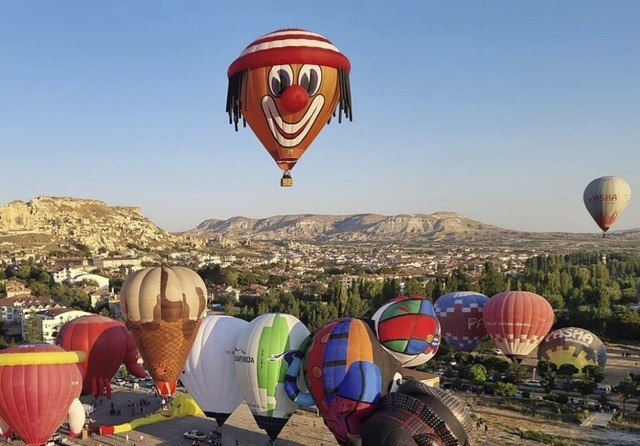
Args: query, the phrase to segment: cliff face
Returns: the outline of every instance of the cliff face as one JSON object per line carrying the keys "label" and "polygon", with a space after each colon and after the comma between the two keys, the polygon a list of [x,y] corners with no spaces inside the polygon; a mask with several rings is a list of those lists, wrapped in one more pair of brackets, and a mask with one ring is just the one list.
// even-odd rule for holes
{"label": "cliff face", "polygon": [[261,219],[251,219],[244,217],[235,217],[225,220],[210,219],[203,222],[194,229],[186,232],[186,234],[207,238],[249,238],[261,240],[289,239],[327,241],[367,240],[371,241],[396,240],[400,241],[445,240],[449,238],[488,236],[510,232],[499,227],[484,224],[447,211],[426,215],[421,214],[388,216],[373,214],[366,214],[335,216],[325,215],[300,215],[278,216]]}
{"label": "cliff face", "polygon": [[177,243],[186,243],[186,238],[169,233],[159,228],[146,218],[137,207],[111,207],[98,200],[43,196],[35,198],[28,202],[14,201],[0,208],[0,245],[3,251],[39,247],[44,249],[83,245],[95,253],[101,248],[111,251],[120,251],[130,249],[152,250]]}

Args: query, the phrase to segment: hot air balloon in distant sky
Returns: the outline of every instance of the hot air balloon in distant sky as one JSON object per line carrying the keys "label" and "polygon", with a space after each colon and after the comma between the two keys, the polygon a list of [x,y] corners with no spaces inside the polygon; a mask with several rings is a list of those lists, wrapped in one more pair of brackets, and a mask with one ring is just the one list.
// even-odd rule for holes
{"label": "hot air balloon in distant sky", "polygon": [[80,413],[70,409],[78,407],[82,384],[82,377],[80,369],[77,364],[85,359],[82,351],[66,351],[58,346],[47,344],[32,344],[9,348],[0,352],[0,416],[14,432],[18,434],[27,445],[44,445],[69,414],[73,414],[70,420],[71,435],[77,435],[84,422],[84,409]]}
{"label": "hot air balloon in distant sky", "polygon": [[373,414],[363,424],[360,436],[352,436],[347,443],[350,446],[424,446],[428,445],[455,446],[468,446],[473,425],[470,412],[465,402],[461,401],[452,393],[436,387],[431,387],[415,380],[405,380],[395,392],[390,393],[383,398]]}
{"label": "hot air balloon in distant sky", "polygon": [[187,390],[194,398],[207,417],[214,418],[220,428],[244,399],[236,378],[234,354],[236,343],[240,335],[249,323],[245,320],[225,315],[212,315],[204,318],[187,359],[181,380]]}
{"label": "hot air balloon in distant sky", "polygon": [[342,113],[351,121],[352,116],[349,80],[350,62],[329,40],[318,34],[300,29],[291,28],[278,30],[262,36],[250,43],[230,66],[227,73],[229,80],[226,107],[230,122],[238,129],[238,123],[241,119],[247,123],[284,173],[281,182],[281,186],[292,186],[293,182],[290,171],[338,108],[338,122],[342,121]]}
{"label": "hot air balloon in distant sky", "polygon": [[605,346],[597,336],[588,330],[576,327],[567,327],[550,331],[538,347],[538,360],[544,360],[552,362],[559,367],[564,364],[569,364],[574,365],[580,372],[586,366],[591,365],[605,367],[607,359],[607,354]]}
{"label": "hot air balloon in distant sky", "polygon": [[382,347],[373,330],[365,320],[347,317],[332,321],[316,331],[306,352],[302,368],[307,386],[325,423],[340,445],[346,444],[348,435],[359,435],[362,422],[373,412],[380,399],[390,391],[396,379],[401,378],[401,363]]}
{"label": "hot air balloon in distant sky", "polygon": [[293,354],[297,351],[304,339],[309,335],[309,329],[293,315],[278,313],[267,313],[259,316],[252,320],[238,337],[234,353],[236,377],[238,384],[242,391],[246,402],[260,428],[266,431],[271,441],[274,442],[278,435],[298,406],[288,396],[285,389],[285,376]]}
{"label": "hot air balloon in distant sky", "polygon": [[475,349],[480,342],[487,334],[483,321],[483,313],[488,297],[480,293],[468,291],[458,291],[445,294],[438,298],[434,304],[434,308],[441,325],[443,336],[447,343],[455,350],[469,352]]}
{"label": "hot air balloon in distant sky", "polygon": [[483,313],[484,324],[488,333],[496,345],[507,357],[520,361],[530,353],[543,339],[551,329],[554,319],[553,308],[545,298],[535,293],[523,291],[510,291],[496,294],[489,299],[485,305]]}
{"label": "hot air balloon in distant sky", "polygon": [[100,315],[91,315],[77,318],[65,323],[57,334],[56,344],[69,351],[83,351],[87,358],[79,364],[84,378],[83,383],[83,392],[97,397],[106,393],[107,398],[111,398],[111,390],[110,381],[123,363],[130,373],[143,379],[146,375],[146,371],[137,362],[138,351],[134,340],[123,323]]}
{"label": "hot air balloon in distant sky", "polygon": [[125,324],[135,339],[146,367],[161,395],[172,395],[175,391],[176,383],[180,376],[206,310],[207,293],[205,284],[198,274],[188,268],[175,266],[170,268],[162,266],[145,268],[129,275],[123,284],[120,296],[121,311]]}
{"label": "hot air balloon in distant sky", "polygon": [[376,311],[372,317],[374,322],[377,336],[383,347],[399,360],[404,367],[413,367],[425,363],[435,355],[439,347],[441,327],[432,304],[430,301],[421,296],[399,296],[386,303]]}
{"label": "hot air balloon in distant sky", "polygon": [[596,223],[603,230],[603,236],[617,220],[629,204],[631,197],[631,189],[628,183],[624,179],[614,176],[605,176],[592,180],[586,187],[583,194],[583,200],[587,210]]}

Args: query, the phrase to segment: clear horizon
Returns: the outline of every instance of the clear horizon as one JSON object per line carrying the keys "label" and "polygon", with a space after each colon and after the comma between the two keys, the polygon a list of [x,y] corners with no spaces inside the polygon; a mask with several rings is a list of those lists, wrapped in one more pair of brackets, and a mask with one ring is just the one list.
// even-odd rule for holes
{"label": "clear horizon", "polygon": [[[207,219],[254,218],[298,214],[344,215],[370,213],[387,215],[453,212],[480,222],[520,231],[600,233],[581,200],[585,186],[594,178],[611,174],[626,179],[632,190],[631,203],[610,231],[640,228],[640,206],[632,192],[640,189],[640,75],[640,3],[628,0],[607,4],[591,0],[478,3],[466,0],[455,4],[410,1],[402,8],[387,8],[381,3],[328,1],[314,8],[300,2],[245,2],[242,7],[198,0],[186,3],[87,3],[74,0],[62,3],[14,2],[0,5],[0,55],[2,62],[0,89],[0,141],[4,167],[0,187],[0,204],[43,196],[64,196],[102,200],[110,206],[136,206],[158,226],[172,233],[191,229]],[[280,171],[249,127],[234,131],[224,110],[228,66],[251,41],[266,33],[285,27],[300,27],[325,35],[350,60],[354,121],[327,125],[293,170],[294,187],[287,189],[279,187]]]}

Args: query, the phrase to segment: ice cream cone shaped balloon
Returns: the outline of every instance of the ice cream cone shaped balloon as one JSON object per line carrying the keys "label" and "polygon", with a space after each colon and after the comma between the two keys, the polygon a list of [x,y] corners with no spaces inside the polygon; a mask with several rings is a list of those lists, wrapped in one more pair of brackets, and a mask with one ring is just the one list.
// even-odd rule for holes
{"label": "ice cream cone shaped balloon", "polygon": [[122,314],[125,324],[136,341],[145,365],[155,383],[156,387],[161,395],[172,395],[175,391],[176,383],[180,376],[206,310],[206,286],[198,274],[185,267],[147,267],[128,276],[122,287],[120,299]]}
{"label": "ice cream cone shaped balloon", "polygon": [[265,35],[250,43],[228,69],[229,82],[226,109],[231,123],[238,129],[238,123],[241,119],[247,123],[284,173],[280,186],[291,186],[293,182],[290,171],[330,119],[339,107],[338,122],[342,121],[342,113],[351,120],[352,116],[349,80],[350,62],[329,40],[318,34],[300,29],[280,29]]}

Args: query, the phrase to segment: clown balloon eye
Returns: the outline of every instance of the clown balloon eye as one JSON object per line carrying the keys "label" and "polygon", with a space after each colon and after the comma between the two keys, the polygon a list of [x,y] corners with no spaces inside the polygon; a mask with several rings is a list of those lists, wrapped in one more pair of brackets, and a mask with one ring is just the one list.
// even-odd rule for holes
{"label": "clown balloon eye", "polygon": [[301,68],[298,76],[299,80],[299,85],[306,89],[309,95],[311,96],[315,95],[318,91],[320,86],[322,74],[321,68],[316,65],[303,65]]}
{"label": "clown balloon eye", "polygon": [[292,82],[293,75],[291,66],[286,65],[284,66],[275,66],[270,69],[269,74],[269,88],[272,95],[278,98],[287,87],[291,86]]}

